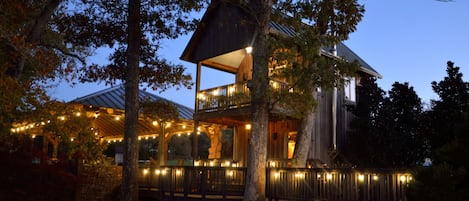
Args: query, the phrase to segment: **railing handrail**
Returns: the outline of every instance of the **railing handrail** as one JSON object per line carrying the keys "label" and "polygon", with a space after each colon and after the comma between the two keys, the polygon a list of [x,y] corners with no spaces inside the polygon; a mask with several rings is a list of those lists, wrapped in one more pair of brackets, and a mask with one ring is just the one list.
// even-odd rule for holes
{"label": "railing handrail", "polygon": [[[269,200],[276,200],[280,199],[293,200],[328,200],[333,201],[346,200],[355,201],[364,200],[389,201],[406,200],[405,192],[407,184],[412,182],[412,175],[406,171],[390,169],[321,168],[266,168],[266,193]],[[196,194],[202,196],[203,198],[207,195],[219,195],[221,199],[225,199],[227,195],[236,196],[242,196],[244,192],[244,188],[246,179],[246,168],[242,167],[214,167],[192,166],[170,166],[172,167],[148,168],[143,168],[141,172],[140,185],[141,189],[157,189],[159,196],[174,196],[177,194],[186,197],[190,194]]]}
{"label": "railing handrail", "polygon": [[[199,111],[211,112],[215,111],[238,108],[250,105],[250,95],[248,86],[248,82],[239,82],[241,83],[236,83],[225,85],[215,87],[202,90],[198,92],[196,99],[198,102],[199,107],[195,109]],[[277,80],[273,79],[269,80],[269,84],[274,90],[283,89],[289,89],[289,84],[285,82]]]}

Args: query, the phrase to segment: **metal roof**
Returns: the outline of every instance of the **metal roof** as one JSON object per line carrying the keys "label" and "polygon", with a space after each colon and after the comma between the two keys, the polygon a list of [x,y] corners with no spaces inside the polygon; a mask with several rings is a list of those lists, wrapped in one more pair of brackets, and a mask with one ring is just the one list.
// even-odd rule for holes
{"label": "metal roof", "polygon": [[[351,62],[356,61],[360,64],[361,68],[362,71],[378,78],[379,78],[383,77],[379,73],[360,57],[342,42],[339,42],[336,47],[337,55],[339,57]],[[271,21],[269,24],[271,29],[270,31],[274,33],[279,33],[286,36],[291,37],[295,36],[296,34],[294,30],[292,28],[276,22]],[[329,53],[331,52],[331,48],[324,47],[323,52]]]}
{"label": "metal roof", "polygon": [[[120,85],[108,88],[70,101],[72,103],[79,103],[85,105],[91,105],[94,107],[100,107],[117,109],[121,110],[125,110],[125,92],[124,85]],[[188,107],[182,105],[161,97],[145,91],[139,89],[139,96],[140,100],[148,99],[152,101],[161,100],[166,101],[170,103],[175,105],[178,110],[181,119],[192,120],[193,118],[194,110]]]}

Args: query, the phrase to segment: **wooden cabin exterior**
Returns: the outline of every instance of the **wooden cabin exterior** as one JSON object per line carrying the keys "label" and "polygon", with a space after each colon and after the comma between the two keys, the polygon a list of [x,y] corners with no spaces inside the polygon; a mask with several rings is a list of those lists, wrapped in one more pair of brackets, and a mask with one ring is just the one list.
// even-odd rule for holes
{"label": "wooden cabin exterior", "polygon": [[[248,148],[249,130],[251,119],[251,108],[248,84],[252,77],[252,68],[253,62],[250,53],[254,37],[254,27],[249,22],[249,16],[243,9],[227,2],[220,1],[212,4],[205,13],[199,26],[193,34],[180,59],[196,64],[197,68],[196,83],[195,108],[194,121],[226,125],[233,128],[234,137],[233,160],[238,161],[241,166],[246,166]],[[370,76],[381,77],[376,71],[347,47],[343,43],[339,43],[333,51],[322,50],[321,54],[329,57],[346,59],[350,61],[357,61],[361,66],[360,72],[357,72],[357,77],[353,78],[348,86],[330,91],[319,91],[317,96],[318,106],[311,148],[309,152],[309,158],[330,164],[331,155],[345,143],[348,124],[352,115],[347,111],[346,106],[356,101],[355,87],[359,80],[360,76]],[[290,116],[282,108],[274,108],[269,115],[268,159],[272,161],[271,166],[283,165],[281,161],[285,161],[292,157],[298,124],[298,120]],[[232,84],[221,86],[215,86],[205,89],[200,88],[201,79],[211,79],[202,75],[202,67],[215,69],[227,73],[234,74],[235,78]],[[274,22],[270,22],[270,34],[279,34],[290,36],[294,34],[290,28]],[[273,90],[287,87],[288,83],[271,79],[270,84]]]}

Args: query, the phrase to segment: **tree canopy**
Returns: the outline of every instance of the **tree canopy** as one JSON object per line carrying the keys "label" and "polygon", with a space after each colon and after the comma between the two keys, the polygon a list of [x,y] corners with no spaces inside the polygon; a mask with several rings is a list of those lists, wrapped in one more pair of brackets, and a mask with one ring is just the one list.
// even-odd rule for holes
{"label": "tree canopy", "polygon": [[461,72],[459,72],[460,67],[454,66],[454,62],[448,61],[446,70],[447,74],[444,79],[438,82],[434,80],[431,84],[434,92],[438,95],[439,99],[431,101],[431,111],[428,112],[428,117],[430,120],[431,135],[430,136],[430,143],[432,152],[434,152],[450,141],[455,137],[455,125],[461,122],[463,113],[469,110],[469,83],[464,81],[462,78],[463,76]]}
{"label": "tree canopy", "polygon": [[469,151],[467,144],[469,143],[469,83],[463,80],[463,75],[459,71],[459,67],[454,66],[454,62],[448,61],[446,70],[447,74],[440,82],[435,81],[431,83],[434,91],[440,98],[436,100],[432,100],[432,108],[426,114],[429,137],[432,165],[428,167],[422,167],[417,170],[415,176],[416,181],[411,187],[409,191],[409,200],[453,200],[460,201],[469,199],[469,164],[467,158]]}
{"label": "tree canopy", "polygon": [[414,167],[422,164],[428,149],[426,136],[422,129],[422,104],[420,99],[414,90],[408,83],[394,83],[392,88],[386,97],[384,91],[377,86],[375,78],[362,78],[360,86],[357,89],[359,98],[356,107],[351,110],[356,116],[351,125],[352,130],[350,133],[348,146],[345,152],[351,163],[360,167],[369,168],[373,167],[388,168],[405,168]]}

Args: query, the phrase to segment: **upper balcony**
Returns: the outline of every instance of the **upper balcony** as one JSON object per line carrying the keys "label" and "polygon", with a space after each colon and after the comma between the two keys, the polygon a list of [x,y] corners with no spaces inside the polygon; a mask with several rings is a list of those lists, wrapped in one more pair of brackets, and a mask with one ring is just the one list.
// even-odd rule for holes
{"label": "upper balcony", "polygon": [[[240,118],[250,115],[251,98],[248,86],[248,82],[242,82],[201,90],[197,95],[197,108],[196,108],[199,119],[203,120],[208,119],[228,117],[233,118]],[[273,93],[282,91],[283,90],[294,91],[286,82],[271,80],[269,81],[270,89]],[[271,113],[281,112],[280,108],[274,107]]]}

